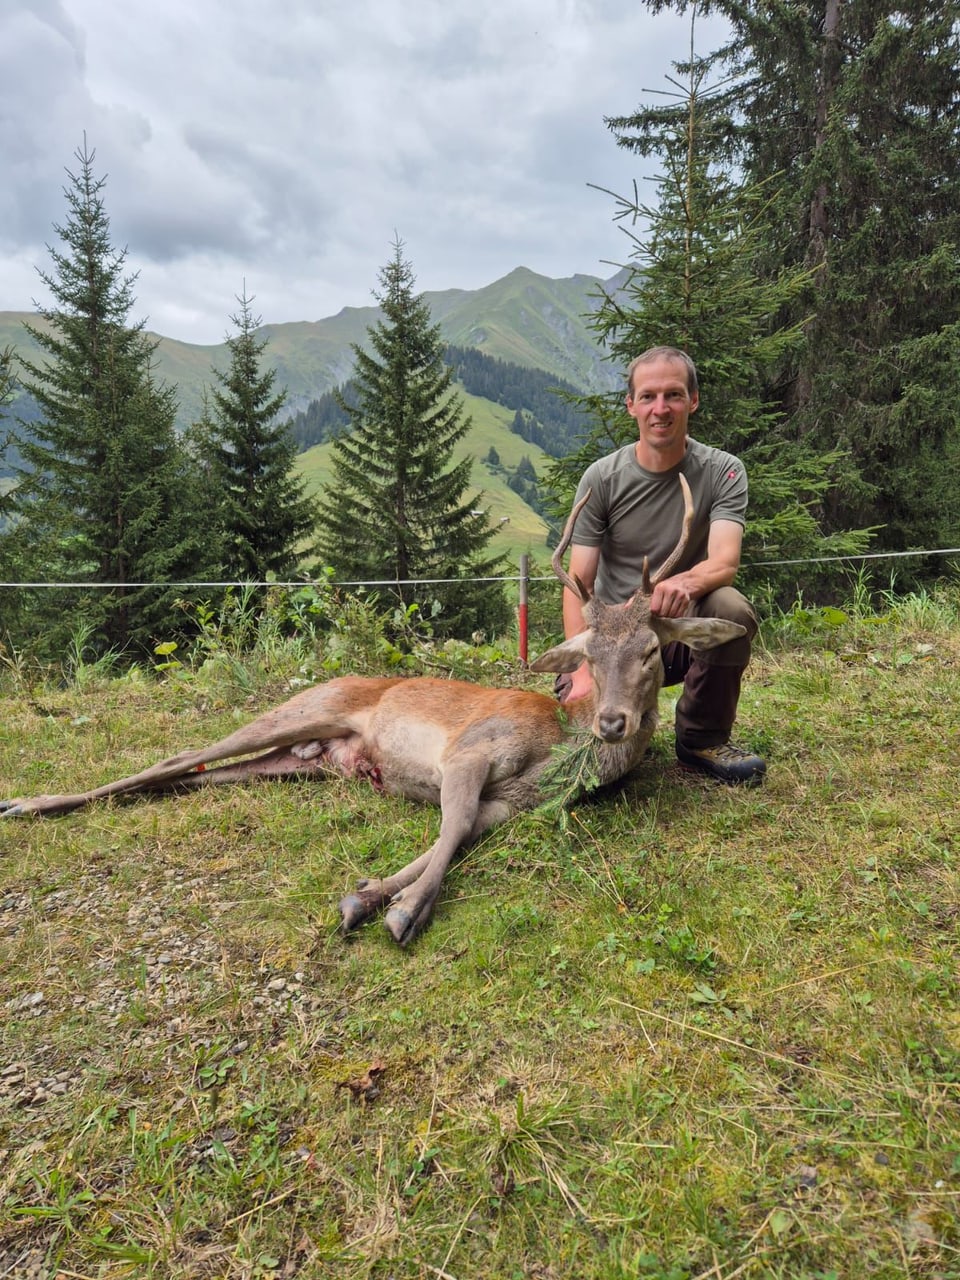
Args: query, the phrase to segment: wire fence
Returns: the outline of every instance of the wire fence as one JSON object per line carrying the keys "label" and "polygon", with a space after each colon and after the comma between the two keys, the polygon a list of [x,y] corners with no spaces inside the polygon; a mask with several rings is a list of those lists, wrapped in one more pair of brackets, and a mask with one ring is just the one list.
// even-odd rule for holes
{"label": "wire fence", "polygon": [[[342,588],[361,588],[442,585],[465,583],[547,582],[556,580],[554,575],[532,575],[521,572],[517,574],[479,577],[341,580],[303,578],[294,580],[230,580],[214,581],[180,580],[108,582],[24,581],[0,582],[0,589],[67,589],[100,590],[157,588],[161,589],[306,588],[321,582],[328,586]],[[742,561],[741,569],[824,565],[830,563],[960,555],[960,547],[927,550],[895,551],[844,554],[807,558]]]}
{"label": "wire fence", "polygon": [[[225,581],[171,580],[148,582],[0,582],[0,590],[127,590],[151,588],[166,590],[255,589],[307,589],[320,583],[331,588],[355,589],[421,587],[468,583],[517,583],[519,587],[518,627],[520,659],[525,663],[528,658],[529,634],[528,588],[531,583],[556,581],[554,575],[529,575],[529,553],[520,555],[520,570],[519,574],[478,577],[355,580],[305,579],[282,581]],[[835,563],[936,556],[960,555],[960,547],[913,551],[856,553],[820,557],[744,562],[742,568],[768,568]]]}

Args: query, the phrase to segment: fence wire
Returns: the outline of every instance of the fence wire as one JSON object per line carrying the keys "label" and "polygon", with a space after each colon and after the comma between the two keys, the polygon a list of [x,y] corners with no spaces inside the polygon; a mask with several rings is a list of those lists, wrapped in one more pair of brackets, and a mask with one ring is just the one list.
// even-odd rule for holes
{"label": "fence wire", "polygon": [[[103,590],[144,588],[171,589],[281,588],[285,589],[308,588],[321,582],[332,587],[359,588],[441,585],[463,583],[526,582],[544,582],[557,581],[554,575],[516,575],[473,577],[330,581],[326,579],[303,579],[288,581],[267,581],[245,580],[217,581],[97,582],[0,582],[0,589],[68,589]],[[860,553],[810,558],[743,561],[740,569],[809,565],[813,566],[831,563],[937,556],[960,555],[960,547],[913,551]]]}

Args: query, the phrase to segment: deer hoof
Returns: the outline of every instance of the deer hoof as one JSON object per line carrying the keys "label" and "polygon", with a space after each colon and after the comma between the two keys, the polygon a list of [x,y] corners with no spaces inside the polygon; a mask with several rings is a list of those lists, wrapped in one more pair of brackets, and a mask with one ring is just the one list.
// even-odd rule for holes
{"label": "deer hoof", "polygon": [[384,917],[385,927],[397,943],[402,947],[408,946],[420,933],[429,921],[432,912],[433,900],[426,900],[422,897],[411,896],[405,903],[402,891],[392,899]]}
{"label": "deer hoof", "polygon": [[417,935],[422,927],[419,922],[419,918],[400,907],[390,906],[384,918],[384,925],[396,943],[402,947],[406,947]]}
{"label": "deer hoof", "polygon": [[20,802],[16,801],[0,801],[0,815],[5,816],[21,816],[26,812]]}
{"label": "deer hoof", "polygon": [[344,933],[349,932],[367,920],[383,906],[383,898],[379,895],[371,895],[357,892],[348,894],[340,900],[339,909],[341,920],[341,928]]}

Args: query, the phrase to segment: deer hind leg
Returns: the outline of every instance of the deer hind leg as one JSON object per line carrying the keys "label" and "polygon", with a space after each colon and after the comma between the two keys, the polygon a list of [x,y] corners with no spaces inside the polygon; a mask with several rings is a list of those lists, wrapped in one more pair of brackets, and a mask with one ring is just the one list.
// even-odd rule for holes
{"label": "deer hind leg", "polygon": [[326,754],[314,753],[304,757],[297,750],[281,747],[262,755],[207,769],[202,767],[182,776],[143,785],[141,789],[153,794],[166,792],[179,793],[214,785],[241,782],[253,779],[275,780],[294,779],[309,779],[339,771],[331,767]]}
{"label": "deer hind leg", "polygon": [[[340,738],[350,732],[332,697],[322,700],[315,696],[312,707],[303,702],[303,713],[296,706],[303,694],[288,703],[267,713],[207,747],[181,751],[140,772],[82,793],[38,796],[0,802],[0,816],[46,816],[64,813],[114,795],[144,791],[152,792],[200,786],[212,781],[229,782],[258,773],[262,776],[286,776],[295,771],[309,773],[323,766],[323,759],[309,764],[309,758],[285,761],[286,749],[316,739]],[[254,760],[207,771],[205,766],[217,761],[247,756],[268,747],[268,751]],[[324,691],[312,689],[314,696]]]}

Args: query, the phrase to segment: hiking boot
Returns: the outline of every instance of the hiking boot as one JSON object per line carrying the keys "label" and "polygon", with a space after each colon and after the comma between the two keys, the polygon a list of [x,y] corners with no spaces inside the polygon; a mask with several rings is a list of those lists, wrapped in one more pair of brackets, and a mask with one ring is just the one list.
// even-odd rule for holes
{"label": "hiking boot", "polygon": [[686,766],[709,775],[727,784],[760,783],[766,771],[766,763],[760,756],[747,752],[728,742],[713,747],[698,749],[688,748],[676,741],[676,754],[679,761]]}

